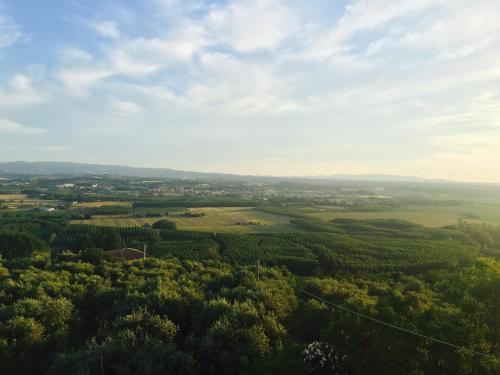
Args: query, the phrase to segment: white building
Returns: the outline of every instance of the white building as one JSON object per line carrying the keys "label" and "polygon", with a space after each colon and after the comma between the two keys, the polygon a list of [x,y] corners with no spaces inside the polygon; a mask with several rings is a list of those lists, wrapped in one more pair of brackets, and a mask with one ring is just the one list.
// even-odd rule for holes
{"label": "white building", "polygon": [[56,185],[57,188],[71,188],[75,186],[75,184],[67,183],[62,184]]}

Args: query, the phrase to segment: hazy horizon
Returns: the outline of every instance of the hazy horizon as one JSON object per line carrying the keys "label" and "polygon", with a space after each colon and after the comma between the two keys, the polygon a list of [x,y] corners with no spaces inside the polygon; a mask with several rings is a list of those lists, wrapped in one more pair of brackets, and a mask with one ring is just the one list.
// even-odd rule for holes
{"label": "hazy horizon", "polygon": [[[102,163],[96,162],[88,163],[76,161],[66,162],[68,161],[61,161],[41,160],[37,161],[19,160],[12,160],[6,161],[0,160],[0,172],[2,172],[2,163],[26,163],[30,164],[37,163],[68,163],[72,164],[105,167],[148,169],[161,169],[182,172],[221,175],[231,175],[245,177],[245,176],[252,177],[286,178],[295,179],[326,179],[330,178],[343,180],[344,176],[346,180],[353,178],[355,182],[367,176],[369,182],[374,178],[380,177],[380,182],[402,181],[421,180],[431,182],[440,182],[482,184],[487,184],[498,185],[498,182],[478,181],[467,181],[455,179],[437,178],[422,176],[398,174],[370,173],[349,173],[317,174],[294,175],[282,174],[246,174],[234,172],[224,172],[209,170],[188,169],[189,170],[166,166],[162,167],[155,167],[144,165],[134,165],[115,163],[112,164],[103,162]],[[53,174],[59,174],[64,172],[53,172]],[[10,169],[8,173],[13,173]],[[118,175],[126,175],[118,173]]]}
{"label": "hazy horizon", "polygon": [[297,176],[383,174],[480,182],[500,182],[500,1],[414,0],[292,1],[269,0],[213,1],[143,0],[128,4],[113,0],[70,1],[58,0],[47,2],[0,0],[0,161],[62,161],[252,175]]}

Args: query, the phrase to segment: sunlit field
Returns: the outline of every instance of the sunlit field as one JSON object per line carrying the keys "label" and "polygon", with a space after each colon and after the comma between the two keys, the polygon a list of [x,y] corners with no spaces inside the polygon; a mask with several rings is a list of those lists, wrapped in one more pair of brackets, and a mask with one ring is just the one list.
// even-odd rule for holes
{"label": "sunlit field", "polygon": [[425,207],[415,207],[412,209],[370,212],[355,212],[331,210],[311,213],[305,213],[305,215],[325,220],[332,220],[337,218],[366,219],[372,219],[383,218],[387,219],[394,218],[432,227],[438,227],[452,225],[456,224],[460,220],[465,220],[472,223],[485,223],[496,224],[500,223],[500,206],[486,206],[482,207],[462,209],[448,209],[440,207],[438,208],[427,206]]}
{"label": "sunlit field", "polygon": [[131,203],[129,202],[113,201],[95,201],[93,202],[79,202],[75,204],[72,205],[72,208],[92,208],[110,206],[132,207]]}
{"label": "sunlit field", "polygon": [[[178,229],[185,230],[216,232],[238,232],[242,233],[253,232],[276,232],[297,230],[293,226],[289,225],[290,218],[285,216],[256,211],[251,208],[215,207],[208,207],[206,208],[193,208],[182,210],[177,209],[178,212],[168,216],[149,218],[138,218],[126,216],[96,216],[89,220],[73,220],[72,224],[90,224],[102,226],[131,227],[139,227],[148,224],[150,225],[159,220],[166,219],[176,222]],[[204,213],[204,216],[194,217],[183,217],[182,212]],[[251,222],[259,223],[247,225],[243,224],[238,225],[238,223]]]}

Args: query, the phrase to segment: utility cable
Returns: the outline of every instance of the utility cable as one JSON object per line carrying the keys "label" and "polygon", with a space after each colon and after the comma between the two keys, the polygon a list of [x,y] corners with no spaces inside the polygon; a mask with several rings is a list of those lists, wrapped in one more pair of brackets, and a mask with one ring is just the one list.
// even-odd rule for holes
{"label": "utility cable", "polygon": [[366,319],[389,327],[418,337],[423,338],[457,349],[463,350],[470,353],[486,357],[495,360],[499,360],[499,358],[493,355],[486,353],[481,352],[461,346],[438,339],[413,331],[403,328],[381,320],[372,317],[358,312],[341,305],[336,304],[319,296],[317,296],[303,289],[293,286],[291,286],[295,289],[318,300],[333,306],[336,308],[350,313]]}

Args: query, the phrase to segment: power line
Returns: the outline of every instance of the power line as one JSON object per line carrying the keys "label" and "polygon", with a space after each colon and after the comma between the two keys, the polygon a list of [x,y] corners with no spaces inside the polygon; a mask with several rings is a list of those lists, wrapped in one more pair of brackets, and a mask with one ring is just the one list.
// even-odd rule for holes
{"label": "power line", "polygon": [[389,327],[418,337],[427,339],[456,349],[460,349],[468,352],[474,354],[486,357],[497,360],[499,360],[499,358],[493,355],[486,353],[481,352],[451,343],[441,340],[413,331],[397,326],[392,324],[355,311],[344,306],[339,305],[334,303],[319,296],[317,296],[303,289],[296,287],[292,285],[293,288],[318,300],[333,306],[338,309],[342,310],[361,317],[369,320]]}

